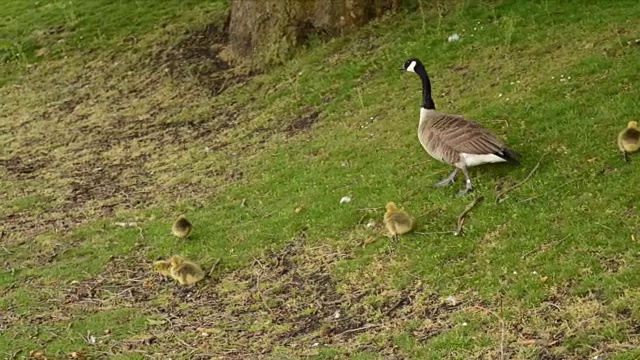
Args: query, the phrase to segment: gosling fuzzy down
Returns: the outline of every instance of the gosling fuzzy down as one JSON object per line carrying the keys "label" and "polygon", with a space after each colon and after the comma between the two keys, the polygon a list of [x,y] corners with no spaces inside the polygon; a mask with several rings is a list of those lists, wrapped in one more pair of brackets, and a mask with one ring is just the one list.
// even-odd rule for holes
{"label": "gosling fuzzy down", "polygon": [[180,284],[185,285],[191,285],[204,278],[205,274],[201,268],[196,264],[192,262],[188,261],[183,258],[179,256],[173,256],[169,259],[170,267],[170,272],[172,277],[177,280]]}
{"label": "gosling fuzzy down", "polygon": [[640,132],[637,121],[630,121],[626,129],[619,133],[618,138],[618,145],[620,150],[623,154],[624,160],[628,162],[629,161],[628,154],[637,151],[640,147]]}
{"label": "gosling fuzzy down", "polygon": [[456,176],[461,170],[466,180],[466,187],[458,192],[458,196],[469,193],[474,189],[468,173],[468,168],[483,164],[505,162],[515,166],[519,165],[520,155],[508,147],[497,137],[488,130],[476,122],[459,115],[446,114],[437,111],[432,97],[430,80],[426,70],[420,60],[416,58],[409,58],[399,70],[416,73],[422,80],[422,101],[418,130],[418,137],[421,144],[428,154],[435,159],[455,167],[454,171],[446,178],[434,185],[440,187],[454,183]]}
{"label": "gosling fuzzy down", "polygon": [[164,276],[171,277],[172,277],[171,272],[171,263],[167,260],[158,260],[153,263],[153,270],[159,273]]}
{"label": "gosling fuzzy down", "polygon": [[390,237],[395,240],[397,239],[399,235],[402,235],[412,231],[415,227],[415,219],[403,210],[399,210],[394,202],[390,202],[386,204],[386,212],[383,221],[387,230],[388,230]]}
{"label": "gosling fuzzy down", "polygon": [[180,215],[173,224],[172,227],[172,231],[173,235],[179,238],[185,238],[191,233],[192,229],[192,224],[188,221],[184,215]]}

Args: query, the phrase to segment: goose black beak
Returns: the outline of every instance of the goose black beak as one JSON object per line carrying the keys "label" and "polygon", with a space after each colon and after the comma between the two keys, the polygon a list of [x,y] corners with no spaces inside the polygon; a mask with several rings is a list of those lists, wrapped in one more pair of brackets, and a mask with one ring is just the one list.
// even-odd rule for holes
{"label": "goose black beak", "polygon": [[397,70],[404,71],[405,71],[405,68],[403,67],[401,67]]}

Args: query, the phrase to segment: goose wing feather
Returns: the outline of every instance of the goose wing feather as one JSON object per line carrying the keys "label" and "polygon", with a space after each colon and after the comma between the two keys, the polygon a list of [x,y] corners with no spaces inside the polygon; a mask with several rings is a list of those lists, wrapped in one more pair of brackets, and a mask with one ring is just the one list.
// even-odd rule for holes
{"label": "goose wing feather", "polygon": [[476,122],[467,119],[461,116],[445,114],[440,113],[436,115],[432,122],[429,130],[438,137],[441,142],[455,151],[459,153],[476,154],[486,154],[501,153],[505,147],[503,143],[493,134],[488,130]]}

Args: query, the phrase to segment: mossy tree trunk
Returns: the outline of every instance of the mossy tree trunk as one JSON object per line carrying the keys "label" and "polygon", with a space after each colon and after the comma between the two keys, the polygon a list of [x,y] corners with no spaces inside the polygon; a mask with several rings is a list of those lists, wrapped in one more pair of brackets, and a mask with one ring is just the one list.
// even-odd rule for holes
{"label": "mossy tree trunk", "polygon": [[402,0],[232,0],[228,26],[230,51],[234,58],[250,62],[253,66],[258,68],[285,60],[294,48],[307,42],[310,37],[315,35],[336,36],[347,33],[389,10],[396,9]]}

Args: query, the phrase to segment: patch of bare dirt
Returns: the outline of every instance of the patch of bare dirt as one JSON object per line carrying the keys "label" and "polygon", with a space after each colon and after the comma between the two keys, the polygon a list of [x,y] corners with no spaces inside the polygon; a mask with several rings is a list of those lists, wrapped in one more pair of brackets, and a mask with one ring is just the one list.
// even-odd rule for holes
{"label": "patch of bare dirt", "polygon": [[[571,297],[563,291],[559,291],[557,295],[551,296],[538,307],[528,311],[524,311],[508,324],[508,332],[517,336],[509,352],[514,355],[526,348],[533,348],[540,359],[567,359],[606,358],[610,355],[622,350],[636,348],[640,346],[633,320],[625,318],[625,310],[618,313],[612,312],[610,307],[597,299],[595,295],[589,294],[583,297]],[[614,322],[620,334],[613,337],[602,336],[603,332]],[[619,316],[623,321],[617,321]],[[621,343],[618,339],[625,339]]]}
{"label": "patch of bare dirt", "polygon": [[[636,337],[638,322],[632,308],[620,308],[616,313],[593,296],[573,297],[561,291],[532,309],[512,308],[503,312],[498,304],[477,301],[474,294],[462,294],[453,302],[430,290],[428,286],[417,279],[400,290],[392,286],[385,275],[395,263],[393,255],[379,255],[368,265],[337,277],[335,272],[339,265],[355,257],[353,249],[336,248],[329,245],[309,245],[302,239],[297,239],[280,250],[268,252],[245,267],[225,274],[217,272],[192,287],[185,287],[150,271],[150,262],[140,261],[147,249],[140,245],[129,255],[112,258],[104,273],[57,290],[58,297],[46,299],[51,311],[38,311],[26,319],[12,321],[27,321],[34,325],[70,321],[69,314],[91,314],[116,308],[133,308],[150,322],[147,329],[120,341],[105,335],[95,346],[95,352],[109,355],[139,353],[151,356],[227,359],[268,358],[276,353],[299,357],[317,355],[320,348],[330,347],[343,349],[345,359],[358,350],[380,353],[386,359],[404,359],[411,356],[393,344],[397,336],[409,336],[417,346],[427,346],[429,340],[462,324],[462,318],[482,327],[492,342],[467,354],[470,359],[499,359],[501,346],[507,359],[534,355],[539,359],[591,359],[595,354],[606,355],[640,345]],[[603,331],[614,322],[621,333],[613,338],[602,338]],[[507,313],[502,331],[500,317]],[[206,271],[213,264],[201,264]],[[626,333],[625,342],[617,341]]]}
{"label": "patch of bare dirt", "polygon": [[204,29],[186,34],[182,40],[170,48],[161,50],[155,55],[152,64],[166,72],[177,81],[194,80],[198,85],[209,92],[213,96],[218,95],[233,85],[246,82],[257,73],[255,72],[236,68],[226,60],[222,54],[228,43],[228,35],[225,30],[214,24],[209,24]]}
{"label": "patch of bare dirt", "polygon": [[0,167],[4,167],[8,173],[21,179],[32,179],[36,177],[32,174],[38,171],[46,166],[46,158],[31,158],[24,155],[22,156],[15,156],[5,160],[0,159]]}
{"label": "patch of bare dirt", "polygon": [[[142,256],[142,247],[130,256],[114,258],[108,265],[105,272],[93,278],[71,284],[61,291],[60,298],[48,302],[60,313],[92,313],[116,307],[136,308],[151,321],[147,331],[122,341],[105,338],[96,347],[96,351],[118,354],[141,352],[151,355],[178,356],[189,354],[195,357],[234,359],[268,357],[277,347],[295,356],[310,356],[318,353],[318,347],[337,346],[353,351],[365,349],[378,352],[390,359],[405,358],[400,349],[387,345],[393,336],[407,332],[419,342],[424,342],[451,327],[450,314],[463,310],[460,304],[449,306],[418,282],[401,291],[370,282],[358,275],[345,282],[337,282],[331,273],[337,264],[354,257],[353,252],[325,245],[309,246],[297,240],[278,250],[257,258],[248,266],[216,278],[207,278],[193,287],[183,287],[150,271],[150,264],[134,259]],[[57,317],[33,317],[29,321],[37,323],[65,320]],[[383,266],[384,260],[380,259],[375,266]],[[212,264],[202,264],[205,270]]]}
{"label": "patch of bare dirt", "polygon": [[310,130],[313,125],[319,120],[320,112],[314,109],[313,109],[295,119],[286,127],[285,131],[291,136],[301,132]]}

